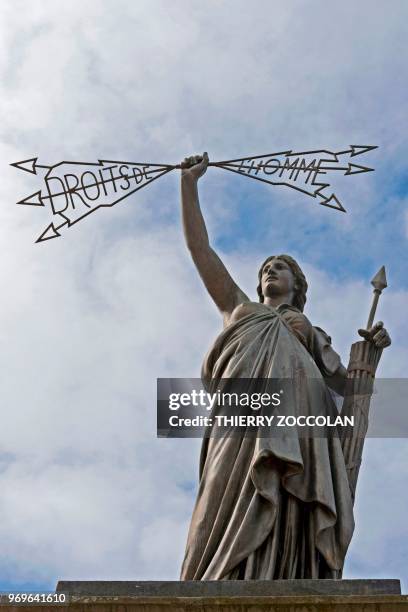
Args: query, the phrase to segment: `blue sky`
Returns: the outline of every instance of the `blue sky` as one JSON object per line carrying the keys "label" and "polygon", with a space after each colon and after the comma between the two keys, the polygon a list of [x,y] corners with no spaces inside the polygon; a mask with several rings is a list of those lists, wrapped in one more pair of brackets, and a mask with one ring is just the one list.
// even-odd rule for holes
{"label": "blue sky", "polygon": [[[289,149],[344,149],[351,145],[378,145],[379,149],[355,158],[355,162],[375,168],[375,172],[335,179],[335,191],[347,209],[347,215],[322,207],[293,190],[268,186],[211,167],[200,183],[200,198],[211,241],[242,288],[255,298],[258,266],[271,253],[288,252],[297,258],[310,282],[306,316],[329,332],[345,363],[356,332],[367,318],[371,297],[370,278],[385,263],[389,284],[381,299],[378,315],[388,326],[394,343],[383,356],[380,374],[391,377],[406,376],[408,359],[406,247],[408,238],[407,179],[406,27],[408,8],[404,1],[385,2],[329,3],[321,1],[258,2],[256,8],[245,2],[86,1],[65,3],[16,1],[3,2],[0,10],[2,90],[0,229],[4,246],[0,266],[2,287],[0,339],[4,348],[0,360],[2,398],[0,538],[0,588],[53,589],[58,579],[177,579],[197,484],[199,441],[155,439],[155,379],[160,376],[197,377],[205,353],[221,327],[219,316],[202,286],[183,242],[179,211],[179,174],[175,171],[111,209],[98,211],[55,240],[36,246],[34,241],[50,222],[49,210],[13,204],[41,187],[38,178],[10,167],[9,163],[35,156],[45,165],[64,160],[130,159],[176,163],[187,155],[209,151],[210,159],[217,160]],[[407,586],[408,529],[406,524],[408,447],[405,440],[368,440],[356,501],[357,527],[346,564],[346,577],[400,577]]]}

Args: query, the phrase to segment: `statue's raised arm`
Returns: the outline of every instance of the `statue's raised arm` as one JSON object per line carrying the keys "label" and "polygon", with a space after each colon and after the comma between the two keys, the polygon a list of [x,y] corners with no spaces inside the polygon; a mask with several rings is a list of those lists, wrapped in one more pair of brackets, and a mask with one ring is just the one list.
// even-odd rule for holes
{"label": "statue's raised arm", "polygon": [[210,245],[206,226],[200,208],[197,183],[199,178],[205,173],[208,165],[208,156],[206,152],[201,156],[193,156],[185,159],[181,166],[181,197],[183,225],[186,243],[198,271],[208,291],[224,318],[224,324],[228,323],[231,312],[239,304],[250,300],[234,281],[223,263]]}

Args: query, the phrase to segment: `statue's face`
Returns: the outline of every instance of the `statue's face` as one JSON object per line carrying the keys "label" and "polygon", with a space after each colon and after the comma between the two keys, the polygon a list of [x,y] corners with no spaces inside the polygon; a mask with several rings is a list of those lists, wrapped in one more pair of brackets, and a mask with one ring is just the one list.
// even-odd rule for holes
{"label": "statue's face", "polygon": [[283,260],[278,258],[273,258],[267,262],[263,268],[261,282],[262,292],[265,298],[268,297],[275,297],[279,295],[286,295],[294,291],[295,279],[291,269],[287,263]]}

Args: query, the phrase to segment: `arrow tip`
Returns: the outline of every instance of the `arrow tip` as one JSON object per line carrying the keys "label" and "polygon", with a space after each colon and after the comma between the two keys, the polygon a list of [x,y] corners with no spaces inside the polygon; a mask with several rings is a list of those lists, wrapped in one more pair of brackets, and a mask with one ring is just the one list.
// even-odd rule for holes
{"label": "arrow tip", "polygon": [[351,157],[356,156],[375,149],[379,147],[377,146],[366,146],[350,145],[351,149]]}
{"label": "arrow tip", "polygon": [[58,237],[61,235],[55,228],[52,222],[39,237],[35,242],[37,243],[41,242]]}
{"label": "arrow tip", "polygon": [[343,207],[341,203],[335,195],[333,192],[332,195],[329,197],[319,202],[319,204],[338,210],[342,212],[346,212],[346,209]]}
{"label": "arrow tip", "polygon": [[36,174],[36,163],[38,159],[38,157],[34,158],[32,158],[18,162],[17,162],[10,164],[12,166],[18,169],[23,170],[30,173]]}
{"label": "arrow tip", "polygon": [[358,173],[362,173],[371,171],[375,171],[374,170],[373,168],[365,167],[360,165],[348,163],[348,169],[346,170],[345,175],[349,175]]}
{"label": "arrow tip", "polygon": [[377,289],[381,291],[387,287],[387,282],[386,275],[385,266],[382,266],[378,272],[376,274],[371,281],[371,283],[375,289]]}
{"label": "arrow tip", "polygon": [[41,194],[41,190],[39,191],[34,193],[18,202],[16,203],[19,205],[44,206],[45,206],[44,202],[42,201]]}

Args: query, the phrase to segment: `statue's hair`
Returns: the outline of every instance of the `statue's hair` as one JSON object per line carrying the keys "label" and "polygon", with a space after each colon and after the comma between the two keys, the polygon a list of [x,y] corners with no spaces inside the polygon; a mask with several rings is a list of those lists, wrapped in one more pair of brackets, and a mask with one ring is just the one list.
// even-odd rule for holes
{"label": "statue's hair", "polygon": [[290,268],[294,277],[294,294],[293,305],[303,312],[306,301],[306,294],[308,287],[306,279],[298,263],[291,256],[284,254],[279,255],[274,255],[267,258],[262,264],[258,273],[258,277],[259,283],[257,289],[258,296],[261,303],[264,302],[264,297],[262,291],[262,285],[261,281],[263,268],[271,259],[279,259],[285,262]]}

